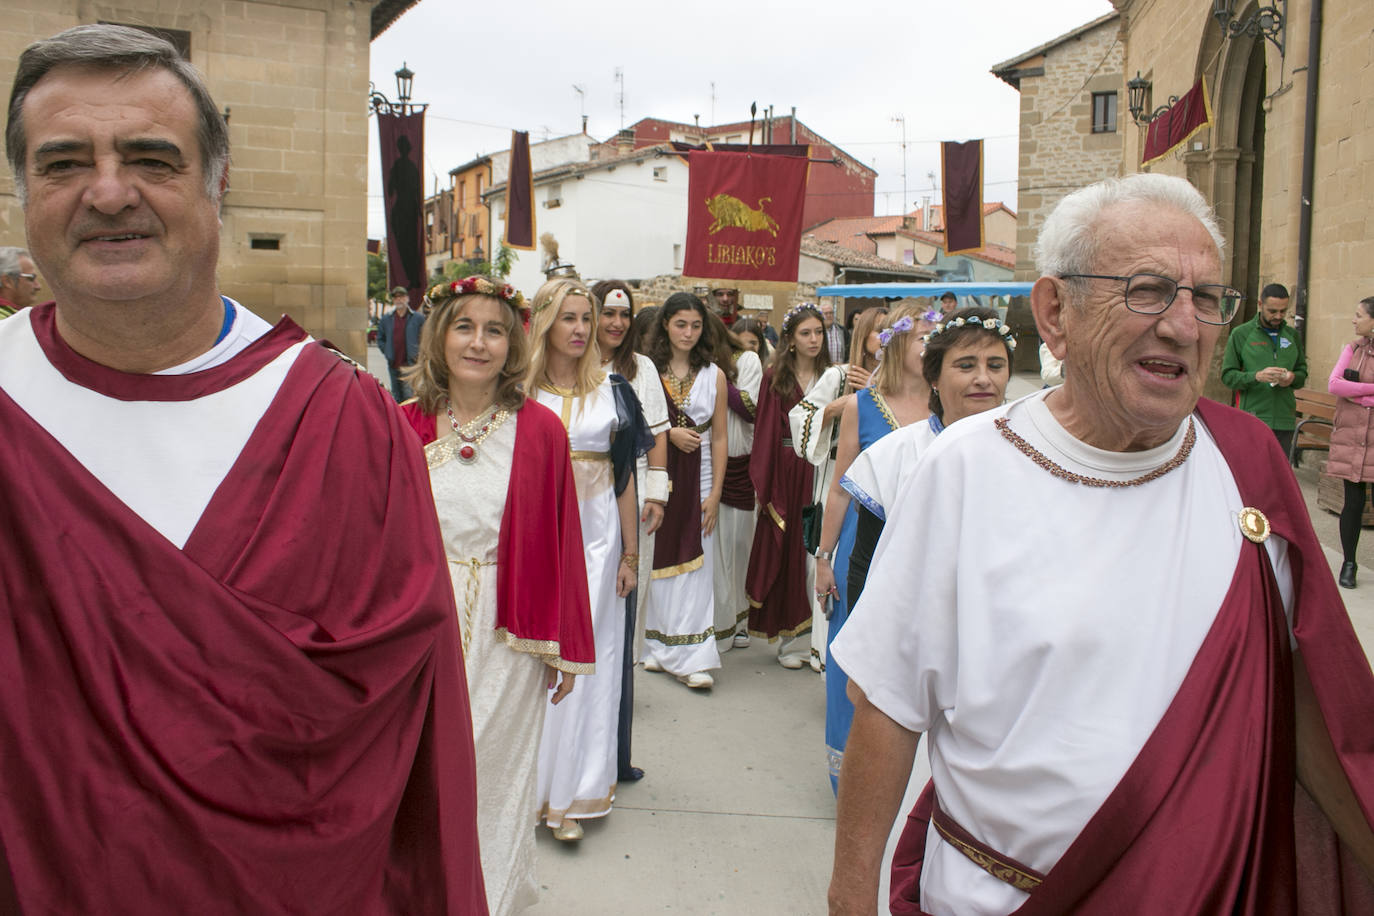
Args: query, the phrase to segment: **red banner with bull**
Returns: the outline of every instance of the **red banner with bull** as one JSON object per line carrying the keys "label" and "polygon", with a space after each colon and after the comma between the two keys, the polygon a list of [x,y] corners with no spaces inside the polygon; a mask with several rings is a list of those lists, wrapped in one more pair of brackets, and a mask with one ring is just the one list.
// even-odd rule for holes
{"label": "red banner with bull", "polygon": [[684,276],[709,279],[754,280],[797,282],[802,221],[809,161],[806,156],[780,156],[743,152],[691,151],[689,155],[689,201]]}

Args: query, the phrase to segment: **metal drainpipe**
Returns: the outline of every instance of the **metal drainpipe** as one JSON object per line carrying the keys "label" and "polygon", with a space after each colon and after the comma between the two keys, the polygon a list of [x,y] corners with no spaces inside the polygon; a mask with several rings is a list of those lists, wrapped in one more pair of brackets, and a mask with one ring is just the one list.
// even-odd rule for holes
{"label": "metal drainpipe", "polygon": [[1314,191],[1315,157],[1319,71],[1323,0],[1312,0],[1309,35],[1302,172],[1296,289],[1295,323],[1301,346],[1305,349],[1306,325],[1308,308],[1312,226],[1312,199]]}

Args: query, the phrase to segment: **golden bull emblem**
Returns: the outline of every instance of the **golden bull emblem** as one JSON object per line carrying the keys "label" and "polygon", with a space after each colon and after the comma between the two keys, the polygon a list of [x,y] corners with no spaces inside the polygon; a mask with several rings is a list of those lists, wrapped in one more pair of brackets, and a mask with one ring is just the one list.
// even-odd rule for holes
{"label": "golden bull emblem", "polygon": [[768,231],[775,239],[778,235],[779,223],[764,211],[763,204],[771,201],[771,197],[759,198],[757,208],[752,208],[736,197],[722,193],[706,198],[706,207],[715,220],[708,229],[708,234],[713,235],[725,228],[738,228],[750,232]]}

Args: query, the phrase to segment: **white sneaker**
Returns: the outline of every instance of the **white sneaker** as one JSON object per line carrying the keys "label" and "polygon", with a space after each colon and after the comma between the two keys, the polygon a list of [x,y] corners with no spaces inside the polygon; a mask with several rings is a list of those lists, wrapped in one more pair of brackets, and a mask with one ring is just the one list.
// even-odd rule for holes
{"label": "white sneaker", "polygon": [[683,676],[678,676],[680,681],[690,688],[697,689],[705,689],[710,688],[714,685],[713,677],[707,671],[701,671]]}
{"label": "white sneaker", "polygon": [[740,631],[735,633],[733,637],[733,648],[747,648],[750,644],[750,637],[747,631]]}
{"label": "white sneaker", "polygon": [[794,656],[779,656],[778,663],[783,667],[792,670],[798,670],[804,667],[805,663],[802,658]]}
{"label": "white sneaker", "polygon": [[661,672],[664,670],[661,664],[652,656],[646,656],[643,662],[644,670],[650,672]]}

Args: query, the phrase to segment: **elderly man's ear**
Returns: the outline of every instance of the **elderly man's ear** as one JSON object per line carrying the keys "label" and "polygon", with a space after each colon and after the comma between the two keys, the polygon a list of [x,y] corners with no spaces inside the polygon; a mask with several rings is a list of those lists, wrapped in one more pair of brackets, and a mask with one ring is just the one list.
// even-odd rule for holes
{"label": "elderly man's ear", "polygon": [[1069,306],[1062,296],[1065,281],[1047,277],[1041,277],[1034,284],[1030,293],[1031,307],[1039,335],[1056,359],[1063,360],[1066,352],[1066,335],[1063,322],[1064,312]]}

